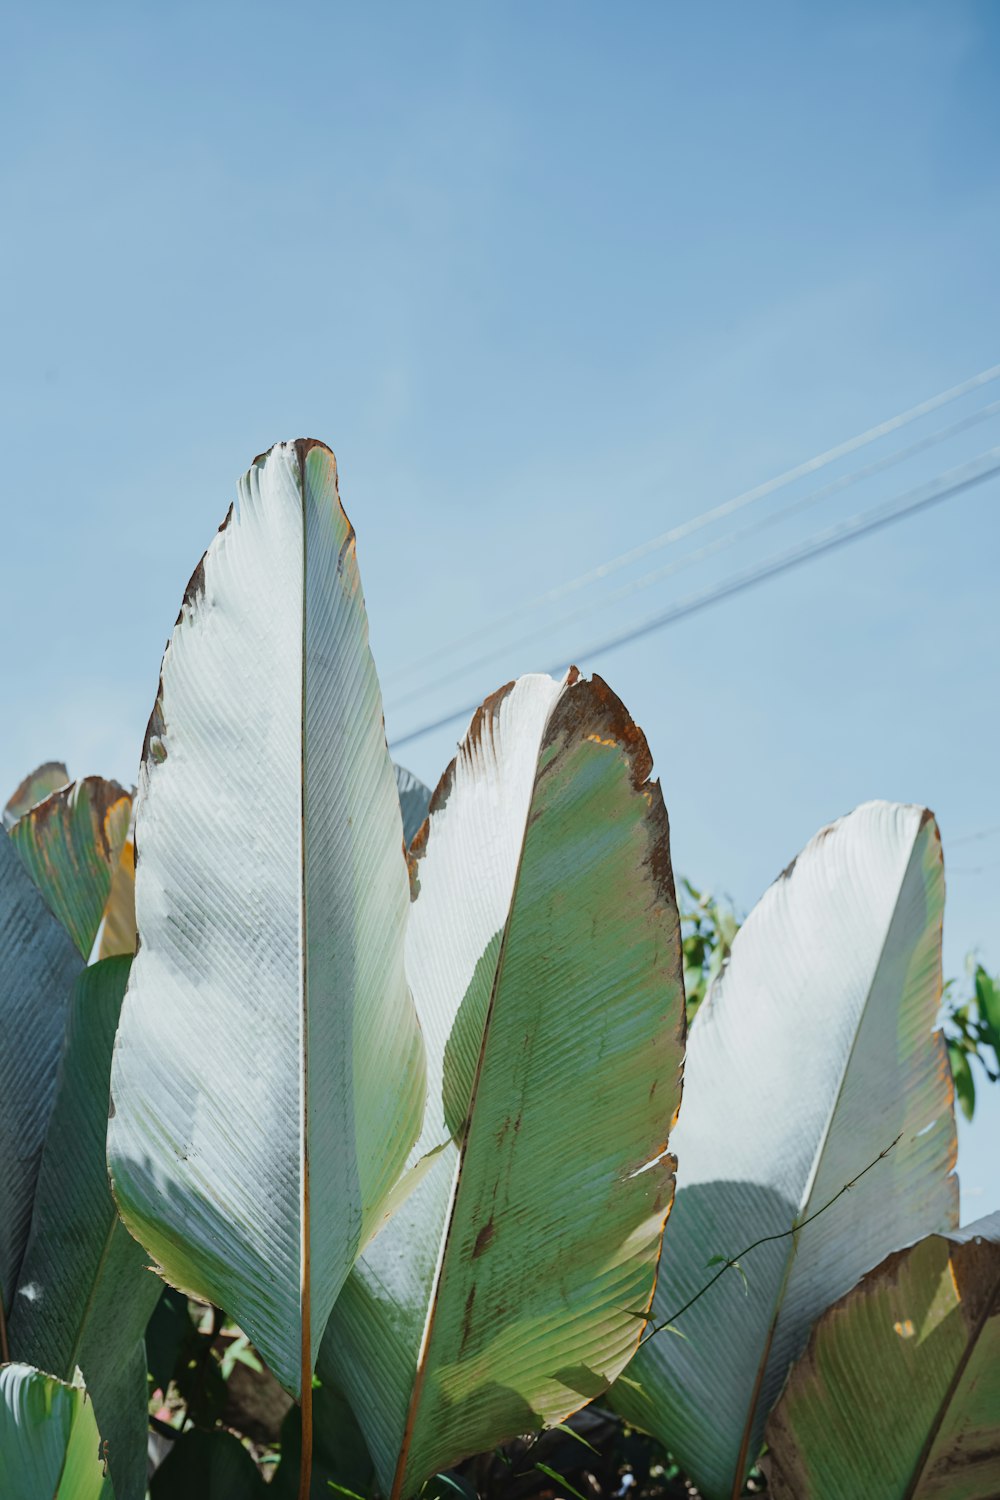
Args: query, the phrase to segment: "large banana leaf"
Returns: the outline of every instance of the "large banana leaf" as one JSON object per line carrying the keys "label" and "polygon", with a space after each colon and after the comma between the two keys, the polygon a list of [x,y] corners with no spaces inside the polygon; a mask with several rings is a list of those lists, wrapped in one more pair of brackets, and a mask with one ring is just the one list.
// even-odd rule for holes
{"label": "large banana leaf", "polygon": [[762,899],[736,937],[728,967],[717,980],[692,1025],[687,1059],[684,1110],[672,1143],[679,1160],[677,1201],[665,1246],[653,1311],[656,1323],[668,1321],[707,1282],[712,1257],[733,1257],[748,1243],[804,1223],[899,1136],[898,1144],[858,1184],[800,1232],[756,1248],[744,1266],[747,1284],[733,1270],[682,1316],[677,1335],[664,1329],[644,1345],[615,1392],[618,1410],[665,1442],[708,1500],[740,1494],[744,1475],[759,1451],[764,1420],[816,1317],[890,1250],[924,1233],[955,1227],[957,1211],[953,1098],[945,1046],[933,1029],[941,995],[940,952],[944,886],[940,838],[932,815],[916,807],[871,802],[817,835]]}
{"label": "large banana leaf", "polygon": [[7,1500],[114,1500],[114,1492],[102,1458],[102,1445],[93,1410],[81,1383],[65,1384],[29,1366],[17,1362],[0,1367],[0,1494]]}
{"label": "large banana leaf", "polygon": [[335,459],[325,446],[301,441],[278,446],[257,460],[240,484],[238,501],[192,578],[168,648],[143,758],[136,826],[136,907],[141,941],[124,1003],[113,1065],[109,1155],[116,1197],[126,1224],[157,1261],[165,1280],[224,1307],[250,1336],[288,1391],[308,1390],[319,1338],[364,1235],[378,1217],[420,1128],[424,1085],[422,1042],[403,967],[408,897],[399,797],[387,748],[351,527],[339,503]]}
{"label": "large banana leaf", "polygon": [[[48,910],[7,835],[0,833],[0,1315],[8,1313],[26,1244],[40,1162],[53,1103],[57,1070],[71,988],[83,964],[67,933]],[[6,1355],[5,1323],[0,1316],[0,1358]]]}
{"label": "large banana leaf", "polygon": [[1000,1212],[957,1234],[930,1237],[890,1257],[825,1314],[814,1329],[806,1354],[793,1368],[787,1386],[766,1427],[768,1492],[779,1500],[994,1500],[1000,1493]]}
{"label": "large banana leaf", "polygon": [[132,798],[117,783],[97,777],[88,777],[58,789],[19,818],[9,835],[51,910],[65,926],[85,960],[91,954],[128,830]]}
{"label": "large banana leaf", "polygon": [[147,1385],[142,1336],[163,1287],[147,1267],[145,1255],[120,1222],[108,1185],[105,1150],[112,1047],[130,965],[128,957],[108,959],[83,971],[74,988],[53,1110],[36,1191],[31,1230],[11,1311],[9,1334],[11,1354],[68,1381],[80,1367],[104,1438],[118,1500],[143,1500],[146,1489]]}
{"label": "large banana leaf", "polygon": [[321,1372],[349,1396],[386,1494],[409,1496],[429,1473],[526,1430],[560,1419],[605,1389],[634,1352],[653,1290],[661,1231],[673,1195],[673,1164],[665,1140],[680,1098],[684,1013],[679,937],[666,814],[643,736],[602,680],[581,681],[573,671],[564,683],[528,676],[485,702],[432,799],[430,819],[412,849],[414,901],[407,939],[407,969],[427,1043],[428,1096],[424,1130],[414,1153],[426,1170],[419,1184],[363,1253],[337,1304],[321,1353]]}
{"label": "large banana leaf", "polygon": [[2,817],[3,827],[8,831],[20,817],[38,802],[70,780],[66,765],[55,761],[45,763],[35,769],[20,783],[3,808]]}

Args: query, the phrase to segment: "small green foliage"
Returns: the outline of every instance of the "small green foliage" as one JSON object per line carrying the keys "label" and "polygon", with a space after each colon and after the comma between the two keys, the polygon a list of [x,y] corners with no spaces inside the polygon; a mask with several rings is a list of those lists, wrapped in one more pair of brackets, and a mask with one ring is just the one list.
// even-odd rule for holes
{"label": "small green foliage", "polygon": [[561,1491],[574,1497],[574,1500],[586,1500],[578,1489],[554,1469],[543,1463],[535,1463],[536,1470],[555,1482],[561,1487]]}
{"label": "small green foliage", "polygon": [[709,892],[697,890],[688,879],[681,877],[681,892],[682,946],[687,1015],[689,1025],[710,986],[725,965],[740,924],[731,908],[718,900]]}
{"label": "small green foliage", "polygon": [[958,993],[958,981],[950,980],[944,988],[944,1024],[949,1056],[958,1102],[967,1120],[973,1120],[976,1101],[976,1081],[972,1065],[974,1058],[990,1083],[1000,1081],[1000,979],[992,977],[972,953],[966,959],[966,968],[971,990],[963,1000]]}

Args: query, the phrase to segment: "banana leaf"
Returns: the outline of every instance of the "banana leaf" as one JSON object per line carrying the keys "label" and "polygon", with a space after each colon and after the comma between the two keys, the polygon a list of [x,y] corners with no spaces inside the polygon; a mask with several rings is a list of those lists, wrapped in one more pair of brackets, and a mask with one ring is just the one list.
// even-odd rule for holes
{"label": "banana leaf", "polygon": [[385,741],[380,693],[370,650],[353,530],[339,502],[335,457],[323,445],[304,441],[279,445],[255,461],[239,487],[238,501],[191,579],[167,652],[143,755],[136,818],[136,912],[141,941],[129,982],[114,1055],[108,1147],[113,1187],[123,1219],[170,1284],[227,1309],[292,1395],[310,1391],[315,1355],[332,1306],[366,1235],[379,1217],[421,1126],[424,1090],[423,1045],[403,966],[408,894],[399,796]]}
{"label": "banana leaf", "polygon": [[83,963],[67,932],[49,911],[8,836],[0,832],[0,1358],[8,1358],[5,1318],[9,1312],[27,1241],[39,1170],[55,1094],[56,1078],[71,990]]}
{"label": "banana leaf", "polygon": [[[956,1140],[951,1080],[944,1040],[933,1030],[941,997],[941,930],[944,883],[940,837],[931,813],[916,807],[870,802],[821,832],[772,886],[735,937],[729,964],[716,981],[690,1028],[683,1111],[673,1142],[679,1161],[677,1200],[664,1248],[649,1337],[613,1393],[617,1410],[665,1444],[707,1500],[737,1496],[761,1445],[765,1418],[819,1314],[891,1250],[923,1234],[957,1226]],[[677,1318],[715,1272],[712,1266],[771,1236]],[[847,1193],[839,1191],[887,1152]]]}
{"label": "banana leaf", "polygon": [[121,1224],[112,1198],[106,1170],[105,1145],[112,1049],[130,965],[128,957],[117,957],[86,968],[74,988],[53,1109],[36,1190],[30,1234],[11,1310],[9,1336],[12,1355],[70,1382],[79,1366],[104,1439],[117,1500],[143,1500],[146,1491],[147,1383],[143,1335],[163,1285],[147,1267],[147,1257]]}
{"label": "banana leaf", "polygon": [[846,1497],[876,1497],[880,1500],[993,1500],[1000,1492],[1000,1212],[958,1233],[928,1236],[910,1248],[894,1253],[824,1314],[813,1331],[806,1353],[795,1366],[766,1428],[768,1491],[777,1500],[842,1500]]}
{"label": "banana leaf", "polygon": [[667,1135],[679,1104],[684,1028],[680,943],[666,813],[644,738],[605,683],[572,672],[561,684],[540,676],[523,678],[484,702],[432,799],[430,817],[410,850],[414,902],[407,938],[407,969],[427,1044],[428,1098],[423,1132],[410,1161],[421,1180],[364,1251],[336,1306],[321,1352],[320,1371],[350,1399],[385,1495],[408,1496],[431,1474],[517,1434],[560,1419],[605,1390],[633,1354],[652,1295],[662,1229],[674,1191]]}
{"label": "banana leaf", "polygon": [[9,835],[53,914],[63,923],[85,960],[89,957],[94,945],[128,829],[131,812],[131,796],[116,783],[94,776],[63,786],[18,818]]}
{"label": "banana leaf", "polygon": [[114,1491],[103,1460],[103,1446],[90,1402],[81,1382],[67,1384],[20,1362],[0,1366],[0,1492],[6,1500],[114,1500]]}

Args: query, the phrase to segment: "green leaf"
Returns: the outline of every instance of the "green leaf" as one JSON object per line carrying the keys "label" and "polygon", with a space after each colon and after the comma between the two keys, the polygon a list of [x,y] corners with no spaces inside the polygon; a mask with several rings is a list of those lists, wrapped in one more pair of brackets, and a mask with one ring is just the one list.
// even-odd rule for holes
{"label": "green leaf", "polygon": [[[760,1448],[764,1421],[817,1316],[894,1247],[956,1223],[955,1126],[944,1042],[933,1030],[941,994],[940,952],[944,889],[940,836],[931,815],[920,808],[872,802],[818,834],[763,898],[736,935],[732,955],[691,1028],[685,1071],[684,1104],[672,1144],[679,1161],[677,1197],[666,1234],[653,1310],[655,1323],[671,1322],[709,1280],[703,1253],[712,1242],[735,1245],[774,1235],[748,1257],[749,1285],[727,1272],[680,1319],[687,1341],[657,1336],[645,1340],[628,1372],[641,1391],[628,1387],[612,1393],[621,1414],[662,1441],[707,1500],[725,1500],[737,1493]],[[794,1234],[787,1232],[820,1209],[899,1137],[899,1143],[852,1190]]]}
{"label": "green leaf", "polygon": [[0,1492],[5,1500],[114,1500],[114,1491],[102,1460],[103,1446],[91,1404],[81,1383],[66,1384],[27,1365],[14,1362],[0,1367]]}
{"label": "green leaf", "polygon": [[150,1500],[265,1500],[268,1490],[251,1456],[234,1435],[228,1432],[191,1429],[177,1438],[153,1476],[150,1486]]}
{"label": "green leaf", "polygon": [[28,1236],[37,1179],[54,1098],[57,1071],[71,989],[83,964],[67,933],[48,910],[7,835],[0,832],[0,1295],[5,1313],[9,1311]]}
{"label": "green leaf", "polygon": [[964,1048],[953,1043],[948,1043],[948,1052],[952,1075],[959,1104],[966,1119],[971,1121],[974,1115],[976,1096],[975,1082],[968,1056]]}
{"label": "green leaf", "polygon": [[[345,1398],[332,1385],[319,1383],[313,1392],[313,1444],[310,1500],[328,1500],[331,1490],[350,1496],[370,1497],[373,1487],[373,1466],[361,1431]],[[281,1461],[269,1491],[272,1500],[295,1500],[299,1493],[301,1445],[301,1410],[293,1404],[283,1424],[281,1435]]]}
{"label": "green leaf", "polygon": [[986,1500],[1000,1493],[1000,1212],[956,1234],[929,1237],[887,1259],[823,1315],[813,1331],[807,1351],[795,1366],[766,1430],[768,1493],[776,1500],[840,1500],[844,1497],[909,1497],[913,1500]]}
{"label": "green leaf", "polygon": [[536,1470],[555,1482],[568,1495],[574,1496],[576,1500],[585,1500],[584,1496],[573,1485],[554,1469],[543,1463],[537,1461],[534,1466]]}
{"label": "green leaf", "polygon": [[407,969],[427,1044],[429,1087],[424,1129],[410,1160],[438,1153],[408,1198],[368,1245],[336,1305],[319,1363],[349,1398],[367,1439],[384,1494],[411,1496],[426,1476],[526,1431],[558,1421],[601,1392],[626,1364],[643,1332],[633,1310],[649,1303],[673,1180],[665,1139],[679,1100],[684,1021],[678,921],[671,877],[666,816],[642,735],[602,680],[581,681],[574,671],[563,683],[531,676],[486,700],[435,795],[427,830],[415,851]]}
{"label": "green leaf", "polygon": [[30,1235],[12,1305],[9,1328],[11,1350],[19,1357],[68,1381],[81,1369],[102,1435],[106,1438],[117,1500],[144,1500],[146,1477],[147,1387],[143,1334],[160,1294],[160,1282],[146,1267],[146,1256],[124,1228],[116,1212],[107,1178],[105,1142],[112,1049],[130,964],[128,957],[105,960],[85,970],[77,981],[72,999],[52,1115],[37,1185]]}
{"label": "green leaf", "polygon": [[131,797],[115,782],[89,776],[50,794],[15,823],[9,835],[50,909],[68,931],[84,959],[88,958],[94,945],[128,830],[131,814]]}
{"label": "green leaf", "polygon": [[220,1361],[220,1373],[223,1380],[227,1382],[230,1378],[235,1364],[240,1363],[256,1373],[262,1372],[264,1367],[254,1353],[246,1336],[241,1334],[228,1345]]}
{"label": "green leaf", "polygon": [[588,1449],[593,1453],[598,1454],[598,1450],[590,1443],[578,1432],[566,1422],[559,1422],[552,1425],[548,1430],[557,1430],[564,1433]]}
{"label": "green leaf", "polygon": [[995,1033],[1000,1033],[1000,983],[989,975],[981,965],[976,968],[975,981],[976,995],[980,1012]]}
{"label": "green leaf", "polygon": [[8,831],[30,808],[47,797],[52,792],[65,785],[70,779],[66,765],[55,761],[45,763],[29,774],[10,797],[3,809],[2,818],[3,828]]}
{"label": "green leaf", "polygon": [[170,1381],[174,1377],[182,1352],[197,1346],[198,1333],[188,1311],[188,1298],[169,1286],[160,1286],[160,1295],[145,1332],[148,1369],[152,1390],[166,1391]]}
{"label": "green leaf", "polygon": [[352,528],[339,502],[335,459],[323,445],[304,441],[280,445],[256,461],[240,485],[239,500],[192,578],[167,652],[142,764],[136,825],[136,909],[141,941],[124,1005],[113,1067],[109,1160],[121,1215],[171,1283],[227,1310],[293,1396],[306,1389],[329,1312],[359,1248],[378,1220],[420,1127],[424,1089],[422,1041],[404,970],[403,947],[409,903],[399,796],[385,741],[381,700],[371,653]]}

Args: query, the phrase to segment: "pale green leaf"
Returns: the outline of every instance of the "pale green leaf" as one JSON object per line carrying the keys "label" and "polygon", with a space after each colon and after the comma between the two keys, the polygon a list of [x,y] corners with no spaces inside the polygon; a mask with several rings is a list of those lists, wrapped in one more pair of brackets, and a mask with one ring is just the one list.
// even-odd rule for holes
{"label": "pale green leaf", "polygon": [[108,1450],[117,1500],[143,1500],[146,1484],[147,1388],[142,1336],[161,1292],[161,1282],[147,1269],[147,1256],[124,1228],[116,1211],[107,1177],[105,1146],[112,1048],[131,960],[119,957],[88,967],[77,981],[73,995],[51,1119],[36,1190],[31,1230],[11,1310],[8,1336],[13,1355],[69,1381],[80,1367]]}
{"label": "pale green leaf", "polygon": [[859,1182],[800,1232],[757,1247],[746,1259],[748,1287],[729,1271],[679,1319],[686,1341],[657,1335],[645,1341],[614,1400],[623,1415],[661,1440],[708,1500],[736,1496],[760,1448],[765,1418],[816,1317],[892,1249],[927,1232],[951,1229],[956,1222],[955,1129],[946,1046],[933,1030],[941,996],[940,950],[944,887],[940,838],[931,814],[915,807],[873,802],[821,832],[765,895],[735,938],[728,966],[715,983],[691,1029],[685,1074],[684,1106],[672,1144],[680,1162],[676,1200],[665,1242],[653,1312],[654,1323],[669,1321],[706,1285],[705,1252],[721,1242],[737,1248],[767,1235],[781,1235],[826,1204],[899,1136],[899,1143]]}
{"label": "pale green leaf", "polygon": [[0,832],[0,1299],[4,1313],[9,1311],[28,1236],[36,1183],[55,1093],[56,1077],[71,989],[83,964],[66,931],[49,911],[7,835]]}
{"label": "pale green leaf", "polygon": [[328,1314],[361,1244],[380,1214],[419,1130],[423,1104],[422,1042],[403,967],[409,897],[399,796],[385,741],[380,693],[371,655],[353,532],[339,501],[334,456],[320,443],[281,444],[255,462],[240,484],[238,501],[192,578],[167,652],[143,758],[136,826],[136,909],[141,942],[124,1004],[113,1068],[109,1156],[116,1196],[125,1221],[171,1282],[227,1309],[293,1395],[307,1385]]}
{"label": "pale green leaf", "polygon": [[806,1352],[794,1367],[766,1429],[768,1492],[776,1500],[839,1500],[854,1496],[883,1500],[993,1500],[1000,1492],[1000,1212],[955,1235],[929,1237],[891,1256],[824,1314],[814,1329]]}
{"label": "pale green leaf", "polygon": [[81,1383],[67,1384],[20,1362],[0,1366],[0,1493],[4,1500],[114,1500],[114,1491],[102,1457],[103,1448],[93,1410]]}
{"label": "pale green leaf", "polygon": [[55,791],[21,817],[13,826],[10,837],[51,910],[68,931],[85,960],[91,953],[128,831],[132,797],[115,782],[89,776]]}
{"label": "pale green leaf", "polygon": [[407,968],[427,1044],[428,1096],[424,1127],[410,1163],[439,1148],[422,1180],[364,1251],[339,1300],[324,1342],[320,1365],[348,1395],[369,1443],[381,1489],[398,1497],[413,1495],[427,1476],[525,1431],[557,1422],[606,1388],[628,1361],[643,1331],[634,1310],[649,1305],[673,1176],[665,1140],[679,1101],[684,1019],[679,926],[670,867],[666,814],[643,737],[602,680],[580,681],[574,671],[564,683],[531,676],[486,700],[437,791],[411,870],[416,896],[407,937]]}

